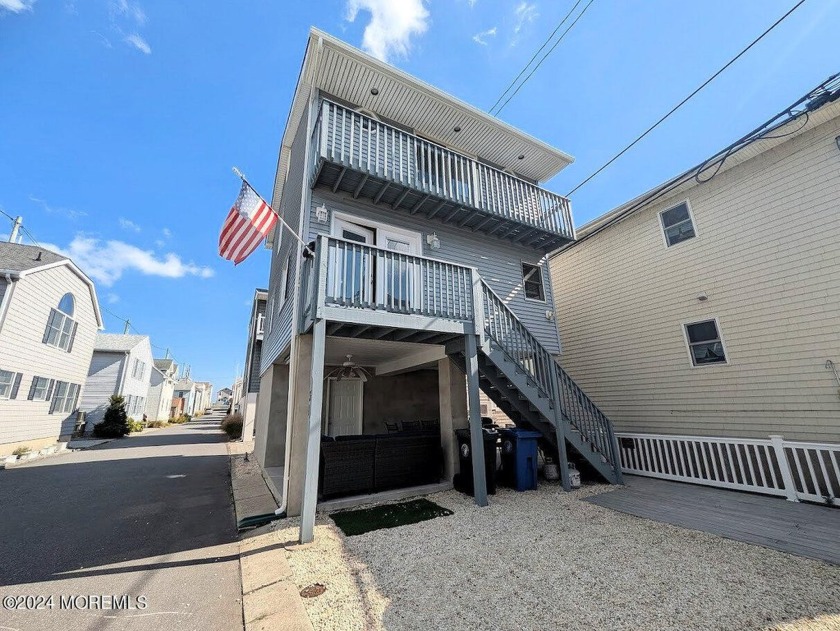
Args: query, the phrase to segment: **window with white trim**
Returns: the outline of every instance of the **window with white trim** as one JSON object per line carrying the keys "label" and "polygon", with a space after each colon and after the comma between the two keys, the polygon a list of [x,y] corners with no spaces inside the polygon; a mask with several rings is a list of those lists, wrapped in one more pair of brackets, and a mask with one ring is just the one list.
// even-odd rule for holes
{"label": "window with white trim", "polygon": [[686,336],[693,365],[698,366],[727,362],[724,348],[716,320],[713,319],[685,325]]}
{"label": "window with white trim", "polygon": [[692,219],[687,202],[682,202],[676,206],[660,212],[660,218],[667,246],[672,246],[695,237],[696,235]]}
{"label": "window with white trim", "polygon": [[74,313],[75,301],[72,294],[67,293],[60,300],[57,309],[51,309],[45,332],[42,341],[46,344],[68,352],[72,351],[72,347],[77,325],[73,318]]}
{"label": "window with white trim", "polygon": [[279,295],[277,313],[279,314],[282,310],[286,302],[288,296],[289,286],[289,275],[290,277],[289,269],[291,262],[291,254],[286,261],[283,268],[278,289],[278,297]]}
{"label": "window with white trim", "polygon": [[526,263],[522,263],[523,285],[525,298],[545,302],[545,294],[542,275],[542,269],[539,265],[535,265]]}
{"label": "window with white trim", "polygon": [[79,385],[60,381],[55,384],[51,413],[67,413],[72,412],[75,406],[79,391]]}
{"label": "window with white trim", "polygon": [[0,399],[10,399],[16,375],[16,373],[4,370],[0,370]]}
{"label": "window with white trim", "polygon": [[132,373],[132,377],[139,380],[143,379],[145,372],[145,368],[146,366],[144,362],[137,358],[135,358],[133,364]]}

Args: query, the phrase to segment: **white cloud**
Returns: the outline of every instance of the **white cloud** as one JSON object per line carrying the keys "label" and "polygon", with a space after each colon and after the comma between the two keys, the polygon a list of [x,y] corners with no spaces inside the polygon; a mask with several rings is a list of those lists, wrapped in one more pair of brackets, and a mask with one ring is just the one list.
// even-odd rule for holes
{"label": "white cloud", "polygon": [[168,239],[169,238],[172,236],[171,230],[165,227],[162,229],[162,233],[164,237]]}
{"label": "white cloud", "polygon": [[495,37],[497,34],[497,27],[494,27],[476,34],[472,37],[473,41],[481,45],[487,46],[488,44],[487,38],[491,37]]}
{"label": "white cloud", "polygon": [[0,12],[5,11],[9,11],[13,13],[19,13],[23,11],[31,11],[36,0],[0,0]]}
{"label": "white cloud", "polygon": [[518,4],[514,11],[516,23],[514,29],[514,33],[519,33],[525,24],[533,22],[539,15],[537,12],[537,5],[534,3],[529,3],[524,0]]}
{"label": "white cloud", "polygon": [[109,293],[108,293],[106,297],[108,304],[114,304],[118,302],[119,302],[120,298],[118,294],[111,292]]}
{"label": "white cloud", "polygon": [[125,242],[114,240],[104,241],[79,233],[65,249],[44,243],[44,247],[54,250],[69,257],[88,275],[103,286],[110,287],[128,271],[135,271],[144,275],[171,278],[181,278],[187,276],[194,276],[202,278],[211,278],[215,272],[209,267],[195,265],[193,262],[185,263],[176,253],[168,253],[158,258],[153,251],[147,251]]}
{"label": "white cloud", "polygon": [[364,31],[362,46],[367,52],[386,62],[393,55],[404,57],[409,53],[412,37],[422,35],[429,27],[429,13],[421,0],[347,0],[346,20],[353,23],[360,11],[368,11],[372,16]]}
{"label": "white cloud", "polygon": [[149,45],[143,37],[136,33],[125,37],[125,41],[143,53],[147,55],[151,54],[151,49]]}
{"label": "white cloud", "polygon": [[141,230],[140,226],[133,222],[120,216],[118,220],[120,227],[127,230],[139,233]]}
{"label": "white cloud", "polygon": [[126,0],[118,0],[112,3],[111,7],[113,13],[123,16],[140,26],[144,25],[147,19],[145,13],[138,3],[133,3]]}
{"label": "white cloud", "polygon": [[28,199],[42,206],[43,210],[48,214],[55,215],[60,215],[72,220],[87,216],[86,212],[63,207],[51,206],[45,201],[47,200],[40,199],[30,194]]}
{"label": "white cloud", "polygon": [[469,7],[472,8],[474,7],[477,1],[478,0],[467,0]]}

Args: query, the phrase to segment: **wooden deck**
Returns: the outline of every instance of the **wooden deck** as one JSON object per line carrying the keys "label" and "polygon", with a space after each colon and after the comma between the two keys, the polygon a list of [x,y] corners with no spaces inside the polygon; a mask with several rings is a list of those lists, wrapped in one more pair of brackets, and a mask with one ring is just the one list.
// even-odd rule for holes
{"label": "wooden deck", "polygon": [[840,509],[810,504],[789,502],[778,498],[637,476],[626,476],[625,487],[588,498],[594,504],[647,519],[714,534],[727,538],[771,548],[792,554],[822,560],[840,566]]}

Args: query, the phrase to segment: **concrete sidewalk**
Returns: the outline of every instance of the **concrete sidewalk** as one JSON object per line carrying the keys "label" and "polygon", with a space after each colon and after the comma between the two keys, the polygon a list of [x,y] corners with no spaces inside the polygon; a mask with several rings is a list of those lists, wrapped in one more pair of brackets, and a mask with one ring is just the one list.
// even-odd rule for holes
{"label": "concrete sidewalk", "polygon": [[[243,600],[243,609],[246,631],[312,631],[312,626],[304,608],[298,588],[292,579],[292,573],[287,560],[286,546],[297,542],[282,542],[271,524],[244,534],[240,542],[240,565]],[[253,448],[253,443],[232,442],[228,444],[230,457],[231,479],[237,523],[245,517],[275,512],[277,505],[263,477],[259,465],[249,455]]]}

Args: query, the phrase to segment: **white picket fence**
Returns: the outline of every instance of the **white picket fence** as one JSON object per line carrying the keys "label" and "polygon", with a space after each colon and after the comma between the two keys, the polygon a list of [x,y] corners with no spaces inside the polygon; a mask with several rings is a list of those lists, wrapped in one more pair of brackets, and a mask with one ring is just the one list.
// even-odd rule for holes
{"label": "white picket fence", "polygon": [[767,440],[649,434],[617,433],[622,468],[625,473],[786,497],[790,501],[806,501],[840,506],[840,445],[787,441],[780,435],[769,436]]}

